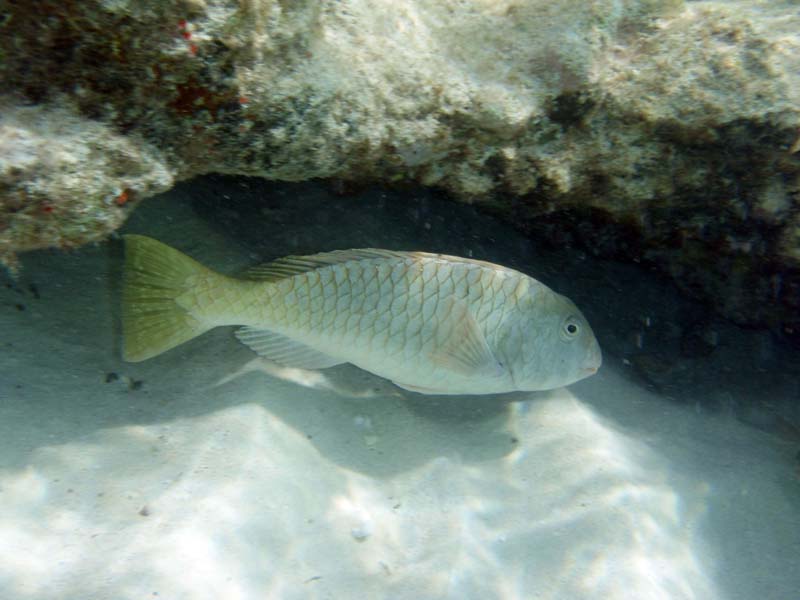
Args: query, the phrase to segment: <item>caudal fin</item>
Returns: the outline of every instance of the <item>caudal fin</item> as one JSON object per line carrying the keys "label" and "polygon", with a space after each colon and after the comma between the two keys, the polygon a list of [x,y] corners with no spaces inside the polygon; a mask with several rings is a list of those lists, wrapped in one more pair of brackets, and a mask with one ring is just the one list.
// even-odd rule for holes
{"label": "caudal fin", "polygon": [[160,354],[205,332],[212,327],[194,317],[175,300],[189,289],[187,279],[192,275],[201,275],[210,272],[204,266],[178,251],[151,238],[139,235],[124,235],[125,247],[125,264],[122,303],[123,357],[127,362],[139,362]]}

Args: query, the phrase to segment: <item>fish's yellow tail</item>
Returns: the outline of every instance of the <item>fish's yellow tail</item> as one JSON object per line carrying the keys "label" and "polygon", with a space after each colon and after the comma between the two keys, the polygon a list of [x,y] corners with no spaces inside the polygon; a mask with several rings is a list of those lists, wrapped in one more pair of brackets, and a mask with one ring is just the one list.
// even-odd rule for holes
{"label": "fish's yellow tail", "polygon": [[151,238],[139,235],[124,235],[125,247],[125,263],[122,302],[123,355],[125,361],[139,362],[160,354],[203,333],[214,326],[197,319],[179,301],[180,297],[190,290],[193,276],[210,275],[211,271],[193,259],[174,249]]}

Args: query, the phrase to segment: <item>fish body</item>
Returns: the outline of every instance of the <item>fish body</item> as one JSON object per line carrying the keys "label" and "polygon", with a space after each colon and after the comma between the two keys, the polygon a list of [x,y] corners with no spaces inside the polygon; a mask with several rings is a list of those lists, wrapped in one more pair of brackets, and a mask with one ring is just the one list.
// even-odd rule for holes
{"label": "fish body", "polygon": [[404,389],[431,394],[482,394],[550,389],[572,383],[596,372],[602,361],[600,348],[587,321],[571,301],[523,273],[486,262],[436,254],[369,249],[338,251],[282,259],[247,271],[240,279],[217,274],[172,248],[144,236],[126,235],[126,264],[123,291],[123,358],[134,362],[153,357],[216,326],[240,325],[235,335],[257,353],[286,366],[322,368],[348,362],[390,380]]}

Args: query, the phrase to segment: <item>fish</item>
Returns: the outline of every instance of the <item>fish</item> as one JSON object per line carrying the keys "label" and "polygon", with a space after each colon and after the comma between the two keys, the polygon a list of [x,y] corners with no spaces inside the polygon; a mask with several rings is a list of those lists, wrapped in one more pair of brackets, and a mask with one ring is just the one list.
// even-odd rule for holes
{"label": "fish", "polygon": [[216,272],[174,248],[144,235],[124,234],[125,251],[122,293],[122,358],[133,363],[153,358],[218,326],[239,326],[234,336],[260,356],[287,367],[321,370],[347,362],[388,380],[407,391],[437,395],[464,395],[547,390],[565,386],[595,374],[602,364],[602,352],[589,323],[572,301],[520,271],[487,262],[442,254],[369,248],[333,251],[303,256],[290,256],[248,269],[237,278]]}

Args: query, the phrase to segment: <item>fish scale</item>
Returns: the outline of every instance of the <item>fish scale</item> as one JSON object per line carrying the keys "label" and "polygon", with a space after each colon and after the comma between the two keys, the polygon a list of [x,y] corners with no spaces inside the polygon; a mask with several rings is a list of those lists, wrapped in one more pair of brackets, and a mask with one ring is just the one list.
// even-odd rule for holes
{"label": "fish scale", "polygon": [[126,360],[146,360],[219,325],[241,325],[235,335],[260,355],[285,365],[321,369],[348,361],[410,390],[433,394],[470,394],[546,389],[566,385],[594,373],[601,364],[601,351],[588,323],[573,303],[524,273],[489,263],[451,256],[370,249],[331,252],[301,257],[289,257],[248,270],[240,280],[215,273],[179,252],[145,236],[126,236],[126,265],[123,292],[123,347]]}

